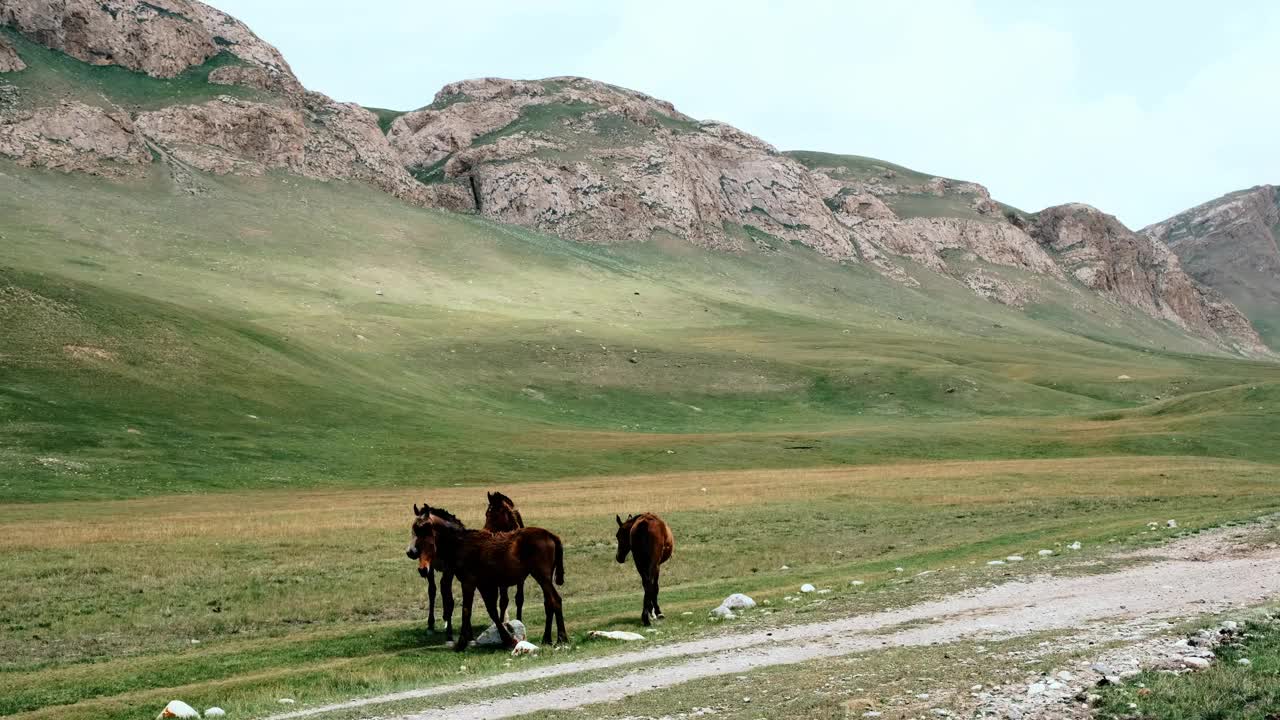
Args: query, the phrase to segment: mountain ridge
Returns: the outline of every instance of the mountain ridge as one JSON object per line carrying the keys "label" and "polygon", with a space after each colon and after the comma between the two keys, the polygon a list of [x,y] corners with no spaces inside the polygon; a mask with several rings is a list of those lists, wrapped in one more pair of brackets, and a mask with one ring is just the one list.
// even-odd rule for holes
{"label": "mountain ridge", "polygon": [[[664,100],[585,78],[561,77],[533,81],[484,78],[448,84],[429,105],[414,111],[375,113],[302,88],[283,57],[240,22],[197,1],[2,0],[0,22],[17,30],[14,56],[20,64],[24,39],[98,66],[116,66],[165,80],[201,72],[208,88],[189,101],[159,98],[155,107],[129,108],[105,98],[46,98],[17,81],[0,118],[0,152],[23,164],[113,176],[137,174],[159,161],[193,193],[201,192],[199,173],[253,175],[282,170],[314,179],[366,181],[412,204],[468,212],[586,242],[649,241],[667,234],[714,250],[775,252],[782,242],[803,245],[835,262],[865,264],[900,282],[919,285],[919,272],[936,272],[993,301],[1022,307],[1035,298],[1029,285],[1004,276],[1004,270],[1034,273],[1170,323],[1238,354],[1267,355],[1269,351],[1250,323],[1229,300],[1184,274],[1177,256],[1092,207],[1066,204],[1029,214],[1001,205],[979,184],[937,177],[862,158],[799,151],[786,153],[726,123],[693,120]],[[21,78],[31,70],[9,70],[2,76]]]}

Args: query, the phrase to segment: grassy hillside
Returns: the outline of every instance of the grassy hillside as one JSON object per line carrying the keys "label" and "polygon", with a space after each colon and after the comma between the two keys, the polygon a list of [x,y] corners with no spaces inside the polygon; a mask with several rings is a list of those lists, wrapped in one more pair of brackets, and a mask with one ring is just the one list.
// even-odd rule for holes
{"label": "grassy hillside", "polygon": [[[987,458],[1168,451],[1271,460],[1272,445],[1234,435],[1251,414],[1109,420],[1105,434],[1088,418],[1187,393],[1280,380],[1277,367],[1186,353],[1208,349],[1171,328],[1086,295],[1055,296],[1024,313],[983,301],[944,277],[910,290],[860,267],[839,266],[792,247],[779,254],[734,256],[701,251],[680,243],[592,248],[468,217],[407,207],[368,188],[287,178],[208,179],[212,193],[194,198],[178,191],[158,172],[149,180],[115,183],[0,166],[0,317],[0,500],[25,501],[251,487],[508,481],[617,472],[862,463],[911,458]],[[1190,424],[1198,430],[1178,445],[1167,434]]]}

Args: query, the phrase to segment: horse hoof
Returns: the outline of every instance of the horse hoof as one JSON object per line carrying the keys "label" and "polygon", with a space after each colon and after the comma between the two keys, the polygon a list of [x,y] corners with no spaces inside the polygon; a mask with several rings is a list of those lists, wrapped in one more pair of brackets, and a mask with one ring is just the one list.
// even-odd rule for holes
{"label": "horse hoof", "polygon": [[647,627],[651,625],[651,622],[648,614],[642,615],[642,624]]}
{"label": "horse hoof", "polygon": [[665,614],[661,612],[659,612],[654,615],[655,619],[665,619]]}

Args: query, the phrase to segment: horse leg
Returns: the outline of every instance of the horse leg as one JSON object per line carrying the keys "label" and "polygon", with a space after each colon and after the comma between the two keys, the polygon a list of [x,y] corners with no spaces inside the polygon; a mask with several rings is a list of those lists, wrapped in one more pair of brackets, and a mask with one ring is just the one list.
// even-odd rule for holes
{"label": "horse leg", "polygon": [[658,600],[660,589],[660,568],[655,568],[653,573],[652,586],[652,605],[653,615],[655,619],[663,619],[665,616],[660,608]]}
{"label": "horse leg", "polygon": [[647,575],[642,575],[642,582],[644,590],[643,606],[641,619],[642,625],[647,626],[651,625],[650,617],[652,592],[651,594],[651,584]]}
{"label": "horse leg", "polygon": [[499,603],[499,609],[504,622],[507,617],[507,611],[509,603],[509,595],[507,586],[502,586],[500,590]]}
{"label": "horse leg", "polygon": [[505,625],[505,614],[500,614],[498,607],[498,590],[493,587],[481,588],[481,594],[488,612],[497,629],[504,646],[512,647],[517,643]]}
{"label": "horse leg", "polygon": [[442,593],[443,599],[442,612],[445,625],[445,638],[446,642],[453,640],[453,635],[452,616],[454,608],[453,583],[453,573],[448,571],[442,571]]}
{"label": "horse leg", "polygon": [[553,603],[556,616],[557,628],[557,644],[568,644],[569,640],[566,629],[563,613],[563,606],[562,597],[550,581],[546,584],[552,595]]}
{"label": "horse leg", "polygon": [[458,639],[453,650],[460,652],[466,649],[473,636],[471,624],[472,608],[476,588],[474,584],[464,579],[463,583],[463,602],[461,624]]}
{"label": "horse leg", "polygon": [[515,597],[516,609],[516,619],[522,621],[522,612],[524,601],[524,585],[525,581],[523,579],[518,583]]}
{"label": "horse leg", "polygon": [[[555,594],[554,586],[550,578],[534,577],[542,589],[544,597],[544,606],[545,624],[542,642],[545,646],[551,644],[551,633],[553,620],[556,616],[556,604],[554,599],[559,597]],[[563,626],[561,623],[561,634],[563,634]]]}
{"label": "horse leg", "polygon": [[436,586],[434,569],[428,569],[426,578],[428,589],[429,607],[428,630],[433,632],[436,628],[435,611],[435,605],[437,589]]}

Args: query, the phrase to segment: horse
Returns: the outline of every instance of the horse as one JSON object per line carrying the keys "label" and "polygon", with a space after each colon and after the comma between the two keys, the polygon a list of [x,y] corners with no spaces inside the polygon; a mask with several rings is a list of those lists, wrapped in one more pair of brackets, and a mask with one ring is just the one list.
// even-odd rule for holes
{"label": "horse", "polygon": [[531,574],[542,589],[546,622],[542,643],[550,645],[553,618],[557,625],[557,643],[568,643],[562,608],[562,599],[555,586],[564,584],[563,544],[556,535],[544,529],[528,527],[505,533],[494,533],[483,530],[469,530],[451,523],[424,522],[414,524],[414,539],[421,563],[430,568],[434,564],[450,569],[461,582],[463,593],[462,624],[454,650],[463,652],[474,635],[471,620],[475,592],[479,590],[488,613],[506,646],[514,646],[515,642],[498,613],[497,603],[500,587],[518,584]]}
{"label": "horse", "polygon": [[[484,530],[495,533],[513,531],[525,527],[523,518],[511,499],[500,492],[488,492],[488,506],[486,510]],[[516,618],[522,621],[522,611],[524,600],[524,584],[523,579],[517,586],[515,599],[516,607]],[[504,586],[501,590],[500,599],[500,611],[503,617],[507,617],[507,610],[509,603],[508,588]]]}
{"label": "horse", "polygon": [[[428,631],[436,630],[435,613],[435,603],[437,590],[435,576],[436,568],[432,567],[429,562],[424,563],[413,539],[406,549],[406,555],[411,559],[419,561],[419,574],[427,581],[429,605]],[[453,640],[452,614],[454,605],[453,586],[454,573],[451,568],[441,567],[442,615],[445,625],[445,642]],[[414,529],[420,524],[449,524],[465,529],[463,522],[447,511],[436,508],[430,508],[424,503],[423,507],[413,506],[414,516]],[[416,538],[417,534],[416,528],[411,538]]]}
{"label": "horse", "polygon": [[644,589],[644,597],[641,621],[645,627],[651,624],[650,617],[660,619],[665,617],[658,604],[660,566],[670,558],[674,549],[674,536],[668,525],[656,515],[649,513],[631,516],[624,522],[619,516],[615,516],[618,525],[617,538],[618,546],[616,559],[619,564],[625,563],[628,552],[632,554],[636,569],[641,578]]}

